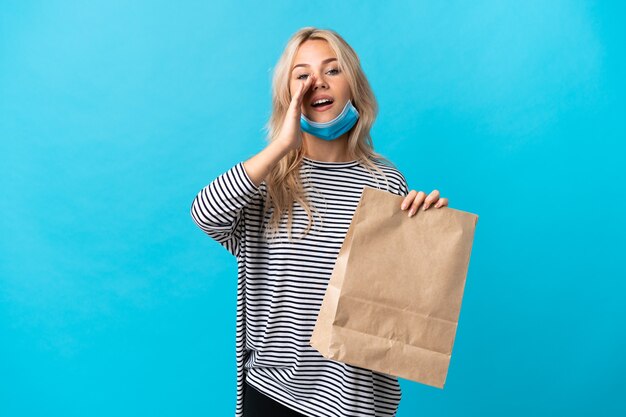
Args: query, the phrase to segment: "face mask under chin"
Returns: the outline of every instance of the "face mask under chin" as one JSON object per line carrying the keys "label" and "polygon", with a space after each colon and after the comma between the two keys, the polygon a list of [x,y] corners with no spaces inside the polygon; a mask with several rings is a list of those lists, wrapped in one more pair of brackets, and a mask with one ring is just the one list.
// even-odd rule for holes
{"label": "face mask under chin", "polygon": [[307,117],[304,113],[301,113],[300,124],[302,130],[312,135],[325,140],[333,140],[339,137],[351,129],[356,123],[359,117],[359,113],[350,100],[348,100],[345,105],[340,114],[335,117],[331,120],[327,122],[316,122]]}

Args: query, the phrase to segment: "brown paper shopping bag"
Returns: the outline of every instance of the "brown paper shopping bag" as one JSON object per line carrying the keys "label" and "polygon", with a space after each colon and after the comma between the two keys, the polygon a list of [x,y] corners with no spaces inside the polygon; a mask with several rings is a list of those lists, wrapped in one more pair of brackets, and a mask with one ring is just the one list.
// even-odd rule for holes
{"label": "brown paper shopping bag", "polygon": [[337,258],[310,341],[311,345],[326,358],[437,387],[443,388],[446,378],[458,321],[476,223],[478,215],[446,207],[420,210],[411,218],[400,207],[403,197],[376,188],[365,187]]}

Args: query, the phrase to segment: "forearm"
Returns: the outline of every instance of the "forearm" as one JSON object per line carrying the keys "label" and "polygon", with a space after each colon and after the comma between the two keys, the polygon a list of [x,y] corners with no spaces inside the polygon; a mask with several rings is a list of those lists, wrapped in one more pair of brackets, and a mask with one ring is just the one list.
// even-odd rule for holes
{"label": "forearm", "polygon": [[269,173],[274,165],[288,153],[290,149],[284,141],[278,140],[274,140],[267,145],[264,149],[243,163],[245,169],[249,177],[256,186],[258,187]]}

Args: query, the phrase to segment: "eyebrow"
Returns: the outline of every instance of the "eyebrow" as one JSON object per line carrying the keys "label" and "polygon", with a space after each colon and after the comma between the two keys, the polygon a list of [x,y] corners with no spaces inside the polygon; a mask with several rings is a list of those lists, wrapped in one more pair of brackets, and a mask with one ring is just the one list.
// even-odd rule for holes
{"label": "eyebrow", "polygon": [[[337,60],[337,58],[331,57],[333,58],[328,58],[322,61],[322,64],[325,64],[334,60]],[[296,67],[307,67],[310,65],[306,64],[297,64],[292,68],[292,72]]]}

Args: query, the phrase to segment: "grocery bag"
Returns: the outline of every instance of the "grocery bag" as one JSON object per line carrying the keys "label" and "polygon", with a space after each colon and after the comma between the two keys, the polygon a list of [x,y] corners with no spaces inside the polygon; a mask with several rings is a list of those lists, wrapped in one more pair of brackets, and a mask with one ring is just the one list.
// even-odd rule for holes
{"label": "grocery bag", "polygon": [[404,197],[382,190],[365,186],[335,263],[309,344],[326,358],[433,386],[443,388],[447,374],[457,327],[475,229],[478,215],[447,207],[420,209],[411,218],[400,207]]}

